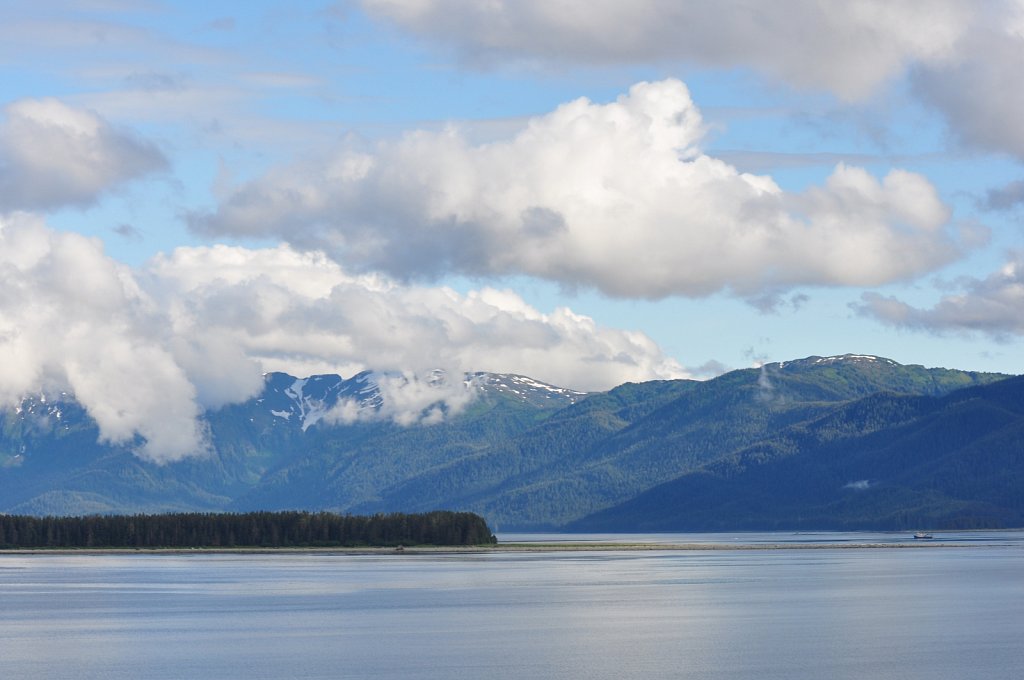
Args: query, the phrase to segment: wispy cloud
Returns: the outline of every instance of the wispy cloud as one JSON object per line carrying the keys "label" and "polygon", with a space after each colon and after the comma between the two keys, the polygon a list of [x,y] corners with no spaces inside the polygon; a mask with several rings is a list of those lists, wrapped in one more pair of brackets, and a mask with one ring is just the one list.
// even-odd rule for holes
{"label": "wispy cloud", "polygon": [[461,375],[451,376],[436,370],[422,375],[407,371],[399,374],[374,374],[367,379],[374,382],[380,401],[372,405],[363,404],[353,399],[342,400],[323,416],[324,422],[347,424],[388,420],[403,426],[426,425],[435,425],[461,413],[478,395],[478,387],[472,380],[463,380]]}
{"label": "wispy cloud", "polygon": [[980,207],[987,210],[999,211],[1010,210],[1020,206],[1024,205],[1024,180],[1015,180],[1003,186],[989,190],[986,195],[985,199],[980,203]]}
{"label": "wispy cloud", "polygon": [[983,333],[1000,341],[1024,335],[1024,253],[1015,252],[1000,269],[983,278],[963,277],[956,282],[960,292],[943,296],[933,307],[926,309],[913,306],[892,296],[883,296],[876,293],[865,293],[860,302],[852,306],[857,312],[892,326],[938,333]]}

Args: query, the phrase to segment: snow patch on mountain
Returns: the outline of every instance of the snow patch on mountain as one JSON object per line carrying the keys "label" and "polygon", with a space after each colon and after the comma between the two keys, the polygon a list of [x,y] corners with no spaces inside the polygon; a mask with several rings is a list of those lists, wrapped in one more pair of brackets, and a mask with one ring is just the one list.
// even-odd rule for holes
{"label": "snow patch on mountain", "polygon": [[519,400],[536,403],[540,400],[549,400],[554,399],[569,405],[585,397],[587,393],[554,386],[525,376],[514,374],[476,373],[472,375],[486,391],[515,395]]}
{"label": "snow patch on mountain", "polygon": [[829,356],[825,357],[813,356],[802,359],[794,360],[786,362],[780,362],[774,365],[780,370],[789,367],[825,365],[840,363],[867,363],[894,366],[899,366],[899,363],[890,359],[873,355],[853,354],[848,354]]}
{"label": "snow patch on mountain", "polygon": [[886,363],[890,365],[899,365],[895,361],[872,355],[845,354],[841,355],[826,357],[820,357],[814,360],[816,364],[828,363],[833,363],[842,361],[851,362]]}
{"label": "snow patch on mountain", "polygon": [[[37,395],[23,398],[13,409],[15,417],[24,422],[30,421],[38,425],[60,425],[63,419],[69,403],[74,403],[74,398],[66,392],[60,392],[60,396],[56,398],[47,396],[46,392],[41,392]],[[64,429],[67,429],[67,425],[63,425]]]}
{"label": "snow patch on mountain", "polygon": [[263,395],[256,401],[273,416],[305,431],[318,423],[329,425],[349,425],[359,422],[390,421],[402,426],[438,424],[462,412],[476,399],[500,395],[548,408],[567,406],[584,397],[585,393],[555,386],[524,376],[511,374],[469,373],[457,378],[441,368],[421,373],[407,372],[395,373],[366,371],[346,379],[336,375],[324,375],[296,378],[279,373],[265,375],[266,386]]}

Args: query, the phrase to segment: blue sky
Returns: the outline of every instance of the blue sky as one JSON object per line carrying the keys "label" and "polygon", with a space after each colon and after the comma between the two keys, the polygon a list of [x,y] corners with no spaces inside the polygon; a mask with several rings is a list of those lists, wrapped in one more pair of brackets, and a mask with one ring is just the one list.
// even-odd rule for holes
{"label": "blue sky", "polygon": [[[155,0],[7,0],[0,10],[0,336],[11,365],[0,370],[0,397],[9,400],[42,387],[70,389],[91,405],[110,440],[140,435],[173,451],[200,436],[187,427],[158,432],[152,418],[172,394],[184,423],[206,408],[245,398],[258,388],[262,371],[320,372],[462,370],[512,371],[576,389],[604,389],[628,380],[711,376],[724,370],[818,354],[871,353],[913,364],[1024,373],[1023,85],[1024,7],[1020,2],[780,0],[776,2],[352,0],[348,2],[162,2]],[[133,384],[111,402],[110,385]]]}

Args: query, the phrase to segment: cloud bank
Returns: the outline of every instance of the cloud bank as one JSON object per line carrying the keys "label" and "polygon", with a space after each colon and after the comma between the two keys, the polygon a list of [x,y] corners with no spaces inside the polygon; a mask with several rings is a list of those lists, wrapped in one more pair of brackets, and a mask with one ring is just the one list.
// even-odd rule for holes
{"label": "cloud bank", "polygon": [[624,2],[617,0],[554,2],[547,0],[497,0],[469,3],[458,0],[361,0],[361,5],[370,15],[393,22],[407,31],[454,48],[464,59],[483,64],[499,61],[532,61],[592,64],[688,61],[712,67],[749,67],[798,85],[832,90],[847,98],[861,98],[906,68],[908,63],[937,60],[949,56],[970,20],[971,7],[951,0],[854,0],[836,3],[825,0],[779,0],[769,3],[752,3],[746,0],[647,0]]}
{"label": "cloud bank", "polygon": [[213,337],[259,362],[265,370],[282,370],[303,375],[335,368],[347,376],[364,369],[419,373],[442,367],[452,375],[468,371],[520,372],[554,384],[583,390],[604,389],[628,380],[682,376],[682,368],[663,354],[645,334],[601,327],[592,320],[563,307],[542,314],[512,291],[487,288],[460,293],[450,288],[405,285],[380,275],[351,275],[320,252],[298,252],[287,246],[258,250],[221,246],[176,249],[171,255],[157,257],[147,268],[173,311],[175,335],[185,337]]}
{"label": "cloud bank", "polygon": [[[622,382],[684,376],[683,369],[644,334],[602,327],[564,307],[543,314],[512,292],[486,288],[462,294],[451,289],[407,286],[379,275],[351,276],[320,252],[300,253],[286,246],[259,250],[222,246],[178,249],[134,270],[107,257],[99,240],[51,230],[37,218],[19,212],[0,217],[0,350],[6,359],[0,366],[0,400],[9,404],[41,391],[67,391],[74,394],[98,424],[103,441],[128,444],[144,459],[165,463],[207,451],[202,411],[249,398],[263,387],[262,371],[285,370],[300,376],[331,371],[349,375],[364,369],[415,373],[441,367],[456,375],[471,369],[526,373],[549,382],[584,390],[605,389]],[[397,420],[421,394],[391,386],[392,408]],[[455,406],[458,395],[445,395],[447,407]]]}
{"label": "cloud bank", "polygon": [[839,164],[824,184],[796,194],[782,191],[770,177],[745,174],[699,150],[705,127],[684,83],[673,80],[637,84],[614,102],[599,105],[582,97],[534,119],[509,140],[471,145],[455,127],[441,132],[416,131],[367,152],[346,148],[328,158],[282,167],[226,193],[216,212],[191,215],[191,227],[204,235],[282,239],[300,248],[322,249],[341,262],[407,279],[438,277],[451,271],[476,276],[525,274],[575,286],[593,287],[613,296],[657,299],[672,295],[701,296],[724,290],[750,297],[799,285],[873,285],[914,277],[950,262],[961,250],[947,228],[949,211],[925,177],[897,169],[879,179],[860,168]]}
{"label": "cloud bank", "polygon": [[69,205],[82,206],[95,202],[101,194],[119,184],[167,167],[167,161],[156,147],[124,130],[119,130],[94,113],[71,107],[54,98],[20,100],[7,106],[0,127],[0,211],[51,209]]}
{"label": "cloud bank", "polygon": [[887,85],[909,75],[914,94],[945,117],[954,136],[970,146],[1024,156],[1024,89],[1019,86],[1020,65],[1024,59],[1024,4],[1019,0],[994,0],[978,3],[949,0],[846,0],[776,0],[770,3],[753,3],[746,0],[666,0],[571,2],[540,0],[497,0],[471,4],[456,0],[361,0],[362,8],[372,16],[454,51],[465,61],[479,65],[534,63],[558,67],[568,64],[688,63],[721,68],[748,68],[787,84],[831,92],[846,100],[861,100],[884,90]]}

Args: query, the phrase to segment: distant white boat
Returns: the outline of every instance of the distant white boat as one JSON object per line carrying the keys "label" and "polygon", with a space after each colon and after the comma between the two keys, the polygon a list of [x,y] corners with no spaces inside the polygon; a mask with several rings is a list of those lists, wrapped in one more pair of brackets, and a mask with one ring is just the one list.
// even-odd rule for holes
{"label": "distant white boat", "polygon": [[921,532],[916,532],[913,536],[914,539],[933,539],[933,535],[929,533]]}

